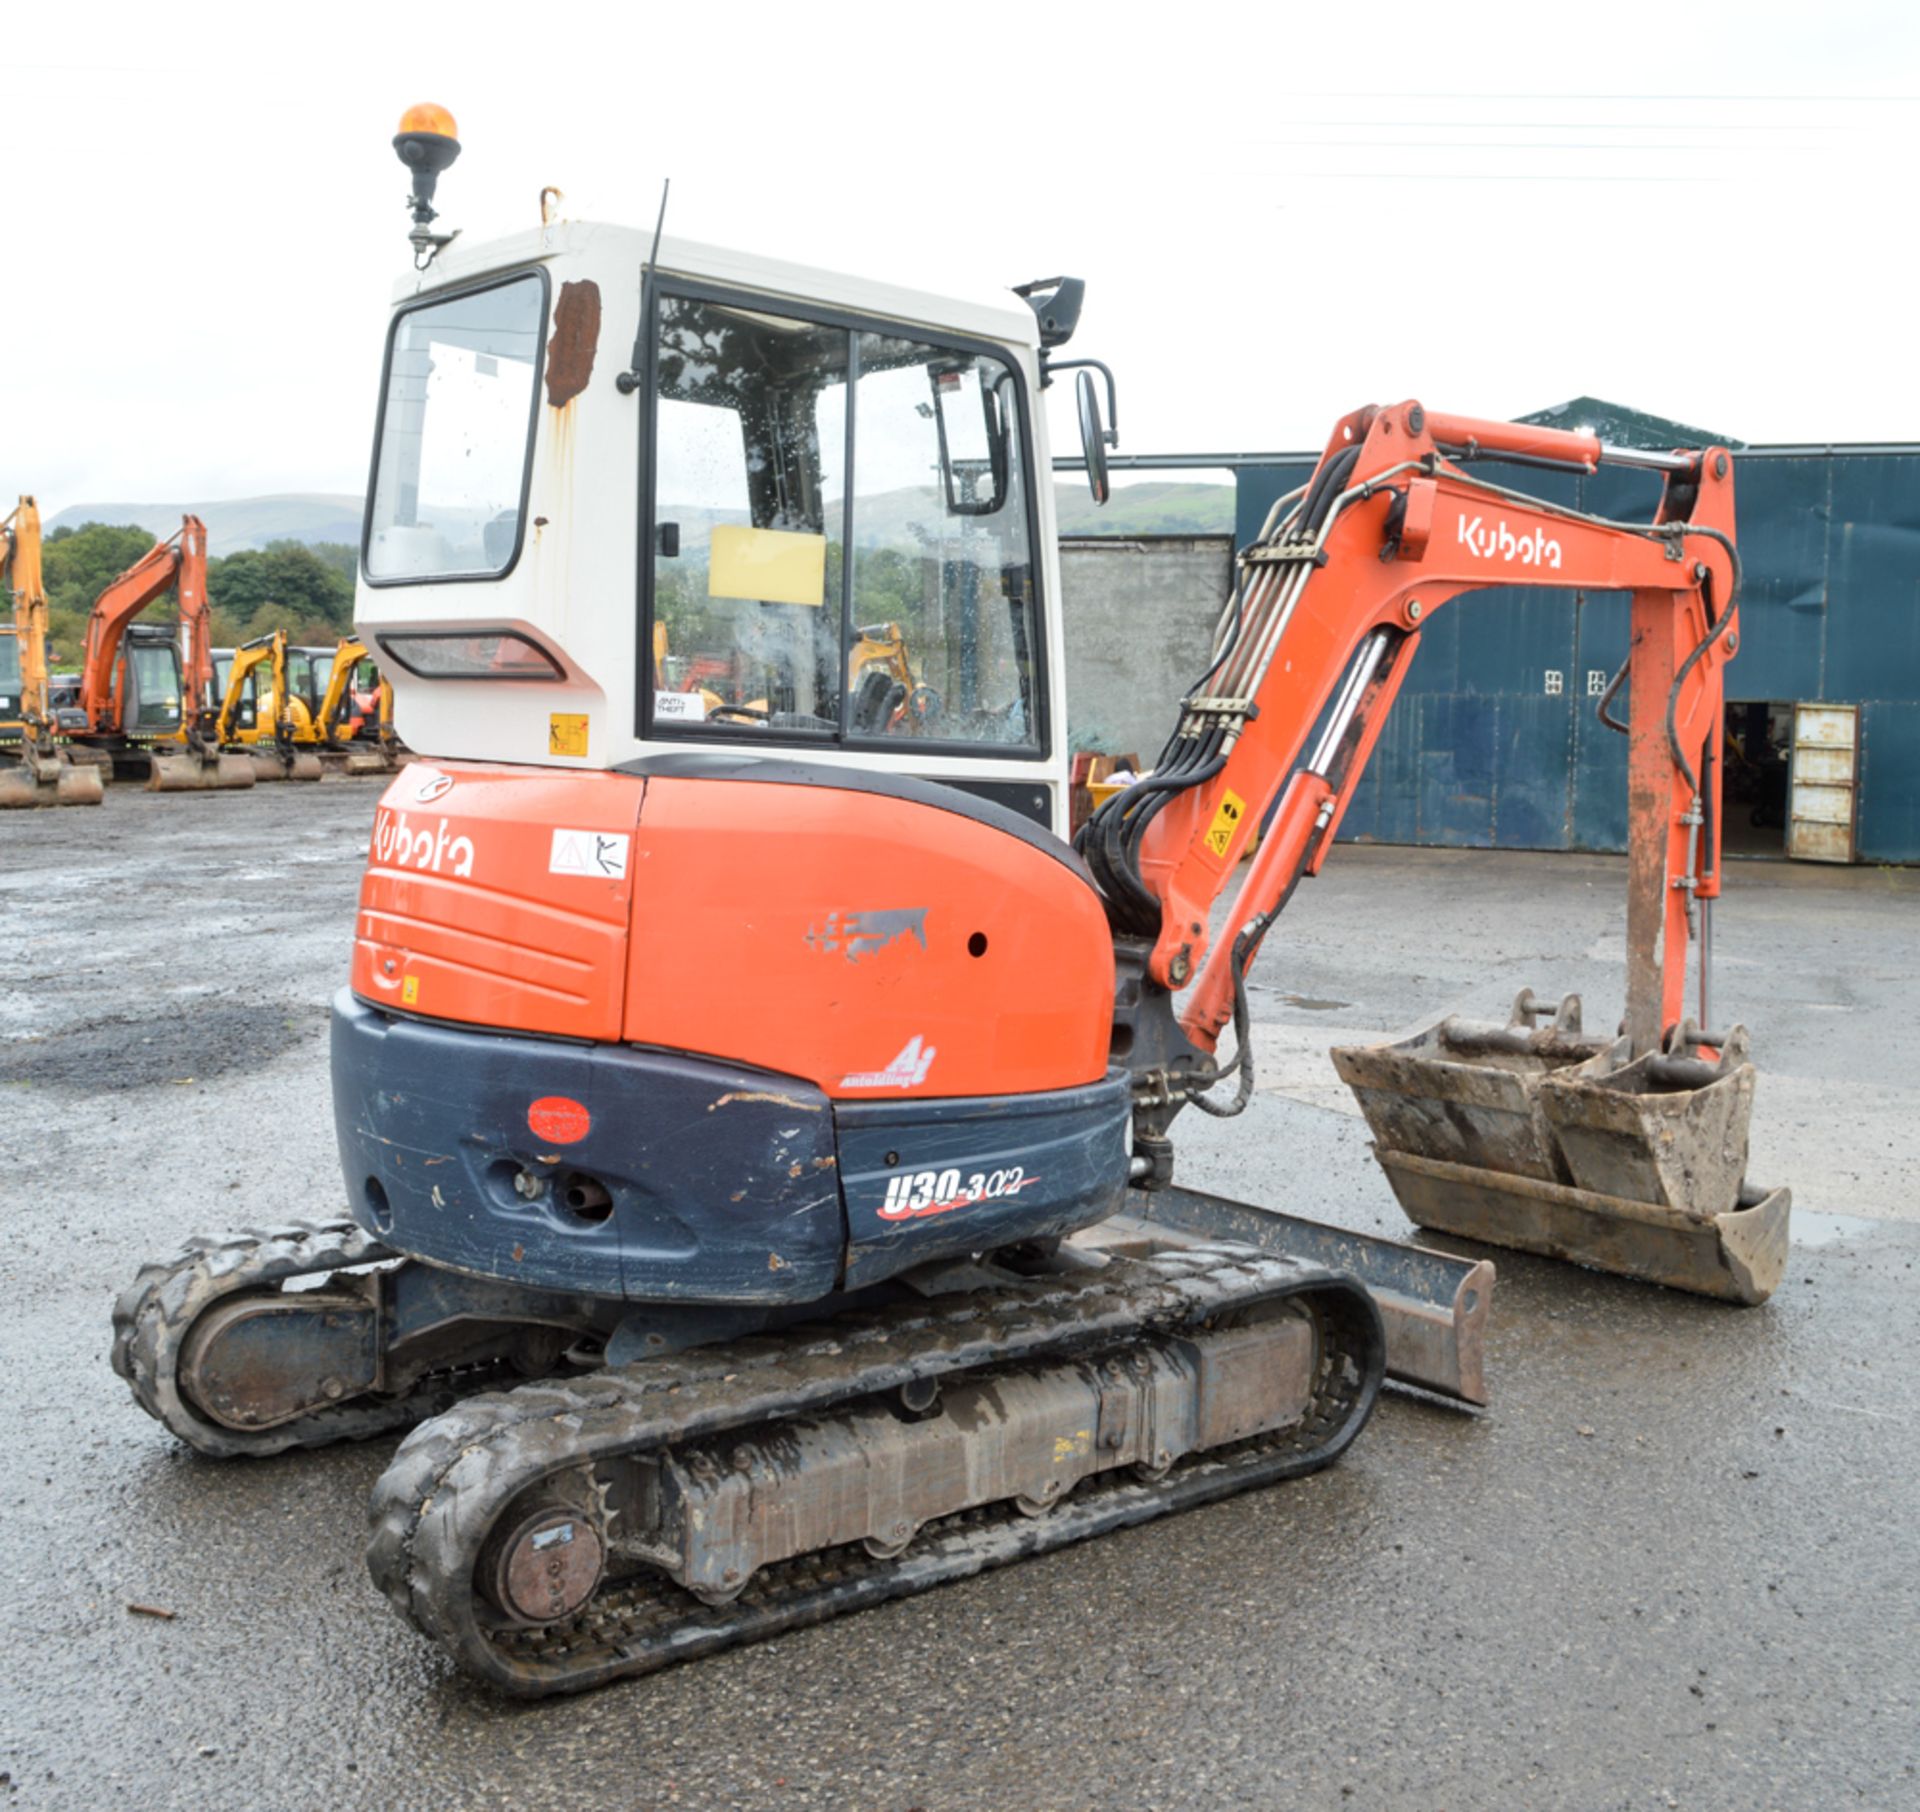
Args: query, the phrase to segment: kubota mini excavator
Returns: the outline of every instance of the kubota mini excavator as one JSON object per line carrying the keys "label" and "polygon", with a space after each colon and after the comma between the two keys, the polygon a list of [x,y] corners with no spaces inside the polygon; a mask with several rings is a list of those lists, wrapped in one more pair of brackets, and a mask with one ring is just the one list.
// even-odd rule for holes
{"label": "kubota mini excavator", "polygon": [[[199,518],[187,515],[176,535],[158,543],[100,593],[88,618],[78,705],[85,723],[70,735],[75,754],[120,777],[144,780],[149,790],[162,792],[249,787],[255,778],[249,761],[220,751],[206,705],[213,683],[212,633],[206,590],[206,530]],[[180,628],[133,622],[138,613],[170,591],[177,597]]]}
{"label": "kubota mini excavator", "polygon": [[[1666,492],[1653,522],[1611,523],[1490,486],[1469,467],[1490,452],[1582,469],[1618,455],[1591,437],[1432,414],[1410,401],[1338,422],[1313,477],[1242,554],[1238,591],[1154,773],[1114,797],[1068,847],[1057,565],[1041,399],[1080,309],[1077,281],[1027,285],[1024,305],[950,300],[607,227],[558,224],[454,252],[431,230],[434,181],[459,149],[442,110],[418,109],[395,143],[415,174],[415,269],[395,297],[357,615],[391,671],[407,740],[434,753],[395,779],[378,809],[332,1050],[334,1112],[353,1219],[206,1240],[139,1275],[115,1308],[114,1362],[144,1408],[204,1453],[261,1454],[415,1426],[373,1491],[370,1570],[399,1613],[477,1675],[518,1694],[564,1692],[777,1632],[1329,1463],[1365,1423],[1383,1372],[1474,1401],[1491,1268],[1208,1197],[1174,1184],[1171,1129],[1186,1107],[1232,1116],[1252,1095],[1246,973],[1289,895],[1319,867],[1427,623],[1457,595],[1495,584],[1582,585],[1631,591],[1629,983],[1623,1036],[1588,1042],[1573,1019],[1378,1058],[1403,1120],[1453,1129],[1450,1156],[1408,1166],[1428,1198],[1514,1200],[1588,1261],[1640,1260],[1640,1227],[1725,1249],[1728,1219],[1784,1238],[1784,1201],[1655,1203],[1634,1158],[1745,1145],[1745,1035],[1691,1030],[1681,996],[1691,939],[1720,883],[1711,732],[1737,629],[1731,467],[1723,449],[1654,455]],[[764,676],[764,713],[692,722],[654,698],[654,598],[668,577],[732,672]],[[926,711],[857,720],[845,660],[877,569],[934,700]],[[1507,1190],[1500,1144],[1537,1159],[1549,1138],[1590,1145],[1598,1170]],[[1076,382],[1096,495],[1107,433],[1086,371]],[[1273,825],[1234,894],[1238,857],[1271,805]]]}
{"label": "kubota mini excavator", "polygon": [[0,627],[0,808],[45,805],[99,804],[103,796],[102,780],[94,767],[74,762],[58,736],[78,724],[77,714],[58,712],[51,702],[47,650],[48,602],[43,583],[40,518],[34,497],[22,495],[14,512],[0,522],[0,596],[11,590],[13,603],[11,627]]}

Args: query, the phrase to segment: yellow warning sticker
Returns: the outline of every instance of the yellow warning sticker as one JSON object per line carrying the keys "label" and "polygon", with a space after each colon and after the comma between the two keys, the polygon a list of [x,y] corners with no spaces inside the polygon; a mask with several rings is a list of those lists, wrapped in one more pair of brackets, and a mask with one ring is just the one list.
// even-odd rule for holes
{"label": "yellow warning sticker", "polygon": [[589,716],[585,714],[552,713],[549,719],[549,754],[585,758],[588,754]]}
{"label": "yellow warning sticker", "polygon": [[1224,793],[1211,825],[1204,839],[1207,848],[1218,857],[1224,859],[1244,813],[1245,805],[1241,797],[1229,790]]}
{"label": "yellow warning sticker", "polygon": [[408,975],[403,978],[402,991],[402,1002],[406,1005],[417,1004],[419,993],[419,978],[414,975]]}

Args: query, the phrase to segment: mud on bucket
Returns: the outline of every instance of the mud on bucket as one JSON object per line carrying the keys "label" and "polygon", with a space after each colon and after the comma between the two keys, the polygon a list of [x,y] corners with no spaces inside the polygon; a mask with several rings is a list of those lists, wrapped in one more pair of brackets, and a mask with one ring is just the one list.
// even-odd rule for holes
{"label": "mud on bucket", "polygon": [[1569,1181],[1538,1100],[1542,1084],[1552,1075],[1600,1056],[1612,1041],[1582,1033],[1579,996],[1566,996],[1545,1026],[1538,1023],[1549,1010],[1524,989],[1506,1027],[1451,1018],[1411,1038],[1379,1046],[1335,1048],[1331,1054],[1339,1074],[1354,1091],[1384,1163],[1389,1152],[1545,1181]]}
{"label": "mud on bucket", "polygon": [[[1374,1149],[1406,1214],[1419,1225],[1746,1304],[1764,1301],[1780,1281],[1786,1254],[1790,1192],[1757,1190],[1743,1184],[1754,1083],[1743,1027],[1715,1040],[1683,1025],[1666,1051],[1629,1061],[1625,1045],[1578,1034],[1578,1002],[1570,997],[1545,1033],[1530,1030],[1532,998],[1523,993],[1509,1028],[1478,1027],[1455,1021],[1399,1045],[1334,1051],[1336,1065],[1355,1092],[1376,1138]],[[1703,1041],[1720,1045],[1717,1064],[1691,1054]]]}

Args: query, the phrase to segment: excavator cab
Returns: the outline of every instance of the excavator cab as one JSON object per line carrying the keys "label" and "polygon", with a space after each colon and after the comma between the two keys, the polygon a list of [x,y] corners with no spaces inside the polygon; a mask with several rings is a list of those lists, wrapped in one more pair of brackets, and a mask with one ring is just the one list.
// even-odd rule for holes
{"label": "excavator cab", "polygon": [[170,625],[135,623],[128,627],[123,638],[117,680],[119,695],[123,700],[121,721],[130,740],[144,741],[174,736],[181,729],[184,682],[177,633]]}
{"label": "excavator cab", "polygon": [[20,716],[22,710],[23,670],[18,632],[10,626],[0,626],[0,743],[18,742],[22,728]]}

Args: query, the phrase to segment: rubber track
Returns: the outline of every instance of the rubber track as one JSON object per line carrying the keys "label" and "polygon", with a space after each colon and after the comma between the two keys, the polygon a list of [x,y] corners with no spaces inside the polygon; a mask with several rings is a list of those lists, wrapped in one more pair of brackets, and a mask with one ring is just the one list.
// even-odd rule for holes
{"label": "rubber track", "polygon": [[[575,1691],[810,1624],[1109,1530],[1319,1468],[1340,1455],[1369,1417],[1384,1369],[1384,1340],[1374,1303],[1352,1280],[1291,1259],[1214,1245],[1113,1263],[1092,1280],[1043,1280],[988,1298],[891,1309],[555,1383],[473,1398],[411,1433],[372,1492],[369,1572],[399,1613],[474,1675],[520,1697]],[[1292,1428],[1187,1459],[1152,1484],[1121,1471],[1095,1476],[1043,1517],[1026,1518],[1007,1504],[965,1511],[926,1527],[903,1556],[878,1561],[856,1545],[812,1553],[762,1570],[738,1601],[712,1609],[659,1574],[612,1581],[570,1622],[537,1630],[505,1629],[473,1589],[474,1564],[489,1530],[519,1495],[550,1476],[882,1395],[913,1379],[1107,1353],[1146,1330],[1191,1327],[1225,1311],[1285,1297],[1303,1298],[1317,1313],[1322,1355],[1307,1416]]]}
{"label": "rubber track", "polygon": [[293,1449],[370,1438],[411,1426],[448,1407],[462,1392],[499,1382],[499,1371],[490,1368],[468,1381],[455,1376],[429,1376],[394,1398],[355,1398],[271,1428],[244,1433],[206,1419],[178,1387],[178,1367],[185,1340],[198,1317],[226,1298],[299,1278],[399,1258],[346,1218],[321,1222],[291,1222],[273,1229],[248,1229],[227,1236],[190,1238],[174,1259],[144,1266],[114,1304],[111,1362],[143,1409],[197,1451],[214,1457],[265,1456]]}

